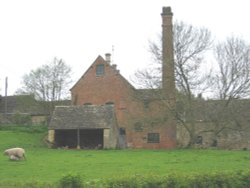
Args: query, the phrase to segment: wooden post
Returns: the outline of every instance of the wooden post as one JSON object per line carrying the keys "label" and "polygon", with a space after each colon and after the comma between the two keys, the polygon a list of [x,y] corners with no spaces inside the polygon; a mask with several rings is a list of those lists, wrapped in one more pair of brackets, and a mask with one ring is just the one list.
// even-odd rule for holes
{"label": "wooden post", "polygon": [[80,149],[80,129],[78,127],[77,132],[77,149]]}

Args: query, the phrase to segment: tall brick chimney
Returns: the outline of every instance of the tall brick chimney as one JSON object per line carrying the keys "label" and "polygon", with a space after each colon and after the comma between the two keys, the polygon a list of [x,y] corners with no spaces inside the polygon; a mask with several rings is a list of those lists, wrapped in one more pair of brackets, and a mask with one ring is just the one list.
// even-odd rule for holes
{"label": "tall brick chimney", "polygon": [[166,124],[169,129],[168,131],[171,136],[171,140],[174,148],[177,144],[176,139],[176,124],[177,126],[175,114],[176,114],[176,99],[175,78],[174,57],[173,36],[173,29],[172,20],[173,14],[171,10],[171,7],[163,7],[161,17],[162,15],[162,86],[163,94],[165,99],[165,104],[167,104],[166,108],[169,109],[165,112],[168,112],[167,116],[167,120]]}
{"label": "tall brick chimney", "polygon": [[164,94],[167,100],[168,100],[172,101],[175,106],[175,84],[174,63],[173,42],[173,31],[172,18],[173,14],[171,10],[171,7],[163,7],[162,14],[161,13],[162,19],[162,72],[162,86]]}

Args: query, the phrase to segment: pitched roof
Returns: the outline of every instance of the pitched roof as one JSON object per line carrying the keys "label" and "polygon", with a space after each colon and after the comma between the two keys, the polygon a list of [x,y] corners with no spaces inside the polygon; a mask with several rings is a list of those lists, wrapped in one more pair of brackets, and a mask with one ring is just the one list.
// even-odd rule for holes
{"label": "pitched roof", "polygon": [[[229,102],[231,103],[227,104],[228,101],[224,100],[197,100],[193,101],[193,112],[197,121],[203,121],[208,122],[214,120],[219,121],[232,120],[236,118],[239,119],[250,122],[250,100],[248,99],[236,99],[231,101]],[[179,101],[179,103],[177,100],[177,111],[181,113],[185,113],[185,117],[187,121],[190,119],[190,113],[186,108],[186,111],[183,103]]]}
{"label": "pitched roof", "polygon": [[81,77],[72,87],[70,90],[72,90],[79,82],[82,78],[84,78],[87,73],[95,64],[100,63],[105,64],[105,66],[108,66],[112,68],[113,70],[114,71],[115,71],[117,76],[118,76],[123,80],[124,80],[127,85],[133,89],[135,89],[133,85],[125,78],[120,74],[119,70],[116,70],[116,66],[115,65],[111,65],[105,61],[103,57],[99,55],[96,59],[90,66],[86,71]]}
{"label": "pitched roof", "polygon": [[135,90],[136,92],[136,97],[141,100],[161,100],[166,98],[163,96],[162,89],[137,89]]}
{"label": "pitched roof", "polygon": [[115,125],[116,121],[113,105],[104,105],[100,106],[94,105],[85,105],[83,106],[60,106],[56,107],[52,116],[51,121],[48,128],[51,129],[78,129],[76,128],[85,129],[109,128],[110,128]]}

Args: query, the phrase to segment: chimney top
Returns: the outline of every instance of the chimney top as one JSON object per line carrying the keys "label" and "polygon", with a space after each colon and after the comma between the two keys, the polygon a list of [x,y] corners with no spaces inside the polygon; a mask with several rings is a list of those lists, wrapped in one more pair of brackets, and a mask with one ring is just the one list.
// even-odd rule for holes
{"label": "chimney top", "polygon": [[162,12],[162,16],[166,15],[167,16],[173,16],[173,14],[171,10],[171,7],[163,7]]}
{"label": "chimney top", "polygon": [[111,54],[110,53],[106,53],[105,55],[105,59],[107,63],[110,63],[111,61]]}
{"label": "chimney top", "polygon": [[115,71],[117,67],[117,65],[116,64],[112,64],[112,67]]}

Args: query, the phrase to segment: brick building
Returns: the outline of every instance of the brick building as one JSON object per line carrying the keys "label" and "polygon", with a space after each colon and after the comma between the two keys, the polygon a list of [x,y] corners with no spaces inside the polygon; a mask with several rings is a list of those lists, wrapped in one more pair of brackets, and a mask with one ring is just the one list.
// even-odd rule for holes
{"label": "brick building", "polygon": [[[147,148],[151,149],[168,148],[172,148],[176,147],[176,124],[175,120],[170,112],[175,108],[175,92],[174,69],[173,52],[172,13],[170,7],[164,7],[162,14],[163,56],[162,69],[163,67],[163,80],[161,89],[137,89],[133,86],[120,74],[115,65],[110,63],[110,54],[106,54],[105,59],[99,55],[97,58],[83,75],[71,89],[71,96],[72,106],[58,109],[56,109],[49,128],[49,140],[58,144],[58,139],[63,137],[61,132],[64,132],[64,137],[71,137],[75,140],[73,145],[82,148],[81,141],[84,137],[84,132],[92,130],[93,135],[89,140],[96,143],[94,147],[98,147],[97,139],[106,141],[100,143],[102,148],[109,148],[113,147],[124,148]],[[103,119],[98,119],[98,114],[93,114],[98,112],[104,106],[109,106],[113,108],[113,114],[112,119],[115,119],[110,127],[105,126],[107,121],[106,116],[102,116]],[[97,121],[89,121],[81,120],[80,115],[76,117],[72,114],[76,112],[71,108],[75,109],[80,108],[82,113],[85,113],[85,109],[93,108],[91,116],[83,116],[90,119],[93,118]],[[66,116],[75,117],[71,121],[67,118],[64,122],[61,118]],[[59,110],[69,113],[60,116]],[[75,130],[73,134],[67,134],[67,130]],[[81,122],[78,126],[74,126],[77,122]]]}

